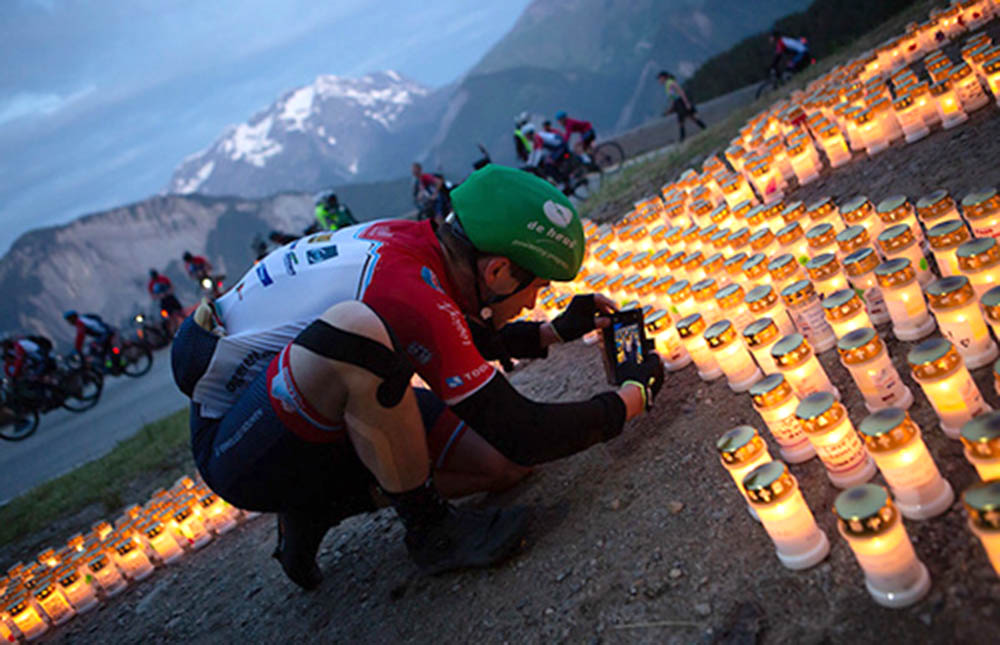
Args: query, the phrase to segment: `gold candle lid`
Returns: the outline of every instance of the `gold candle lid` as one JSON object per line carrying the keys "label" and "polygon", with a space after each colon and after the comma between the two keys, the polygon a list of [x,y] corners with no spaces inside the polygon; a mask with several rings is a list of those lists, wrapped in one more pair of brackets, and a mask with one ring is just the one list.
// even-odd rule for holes
{"label": "gold candle lid", "polygon": [[815,221],[825,219],[832,213],[836,213],[836,205],[832,197],[828,196],[821,198],[809,205],[806,211],[811,220]]}
{"label": "gold candle lid", "polygon": [[980,299],[984,312],[988,320],[995,323],[1000,323],[1000,284],[987,290]]}
{"label": "gold candle lid", "polygon": [[806,207],[802,201],[795,201],[788,204],[781,212],[781,216],[784,222],[787,224],[795,222],[803,217],[806,211]]}
{"label": "gold candle lid", "polygon": [[721,320],[708,327],[704,333],[704,337],[710,348],[720,348],[728,345],[737,338],[736,330],[733,327],[732,323],[728,320]]}
{"label": "gold candle lid", "polygon": [[817,281],[825,280],[834,276],[841,272],[841,268],[834,253],[823,253],[813,258],[807,262],[805,266],[810,279]]}
{"label": "gold candle lid", "polygon": [[975,293],[968,278],[961,275],[954,275],[937,280],[929,284],[924,290],[932,309],[939,310],[963,306],[974,299]]}
{"label": "gold candle lid", "polygon": [[939,189],[931,193],[920,198],[916,205],[916,211],[919,218],[925,222],[931,222],[943,216],[955,208],[955,202],[946,189]]}
{"label": "gold candle lid", "polygon": [[1000,459],[1000,411],[991,411],[982,414],[965,423],[961,430],[960,439],[970,454],[981,459]]}
{"label": "gold candle lid", "polygon": [[837,341],[838,352],[845,364],[854,365],[867,362],[878,356],[883,350],[885,346],[873,328],[865,327],[850,331]]}
{"label": "gold candle lid", "polygon": [[[750,211],[753,205],[749,200],[743,200],[731,208],[731,213],[738,222],[746,219],[747,215]],[[739,182],[735,185],[740,186]]]}
{"label": "gold candle lid", "polygon": [[827,222],[822,222],[808,229],[805,235],[809,247],[813,249],[822,248],[836,241],[837,232],[831,224]]}
{"label": "gold candle lid", "polygon": [[815,286],[808,280],[799,280],[786,286],[781,292],[781,297],[786,306],[791,307],[807,302],[816,295]]}
{"label": "gold candle lid", "polygon": [[748,239],[751,248],[754,252],[758,252],[768,247],[776,239],[773,232],[769,228],[763,227],[754,232]]}
{"label": "gold candle lid", "polygon": [[749,391],[755,406],[760,409],[768,409],[782,404],[795,394],[783,374],[778,374],[769,374],[752,386]]}
{"label": "gold candle lid", "polygon": [[684,231],[678,226],[672,226],[663,234],[663,240],[668,244],[675,244],[681,241]]}
{"label": "gold candle lid", "polygon": [[847,416],[844,406],[838,403],[831,392],[821,391],[810,394],[802,399],[796,409],[795,414],[804,432],[815,434],[827,432]]}
{"label": "gold candle lid", "polygon": [[956,252],[959,267],[964,272],[974,272],[986,268],[991,267],[1000,262],[1000,247],[995,239],[991,237],[985,238],[975,238],[960,245]]}
{"label": "gold candle lid", "polygon": [[1000,207],[1000,196],[995,188],[987,188],[976,191],[965,196],[961,202],[963,214],[970,220],[983,218],[994,214]]}
{"label": "gold candle lid", "polygon": [[986,481],[976,482],[964,491],[962,495],[962,501],[973,525],[983,531],[1000,531],[1000,479],[992,479]]}
{"label": "gold candle lid", "polygon": [[689,205],[689,209],[696,215],[701,216],[708,214],[713,210],[712,204],[708,201],[704,199],[697,199]]}
{"label": "gold candle lid", "polygon": [[682,240],[687,244],[692,243],[698,236],[700,229],[697,225],[692,225],[686,229],[682,233]]}
{"label": "gold candle lid", "polygon": [[724,311],[737,306],[743,303],[745,295],[743,288],[738,284],[733,283],[719,289],[714,296],[720,308]]}
{"label": "gold candle lid", "polygon": [[861,537],[872,537],[888,532],[898,521],[899,515],[887,491],[884,487],[873,484],[863,484],[847,489],[838,495],[834,504],[834,512],[838,519],[838,523],[845,534]]}
{"label": "gold candle lid", "polygon": [[916,279],[916,274],[908,258],[898,257],[889,260],[877,266],[875,270],[875,275],[880,286],[887,288],[899,287],[907,284]]}
{"label": "gold candle lid", "polygon": [[886,255],[898,252],[910,246],[916,242],[909,224],[902,223],[888,227],[879,234],[877,238],[878,244]]}
{"label": "gold candle lid", "polygon": [[948,220],[934,225],[927,230],[927,239],[929,244],[933,250],[940,251],[954,248],[965,242],[969,241],[971,236],[964,222],[960,220]]}
{"label": "gold candle lid", "polygon": [[696,302],[706,302],[712,299],[715,293],[718,289],[716,280],[713,278],[706,278],[691,285],[691,292]]}
{"label": "gold candle lid", "polygon": [[733,466],[749,463],[758,458],[766,449],[766,445],[755,428],[748,425],[741,425],[729,430],[717,440],[716,446],[723,463]]}
{"label": "gold candle lid", "polygon": [[752,505],[765,506],[775,504],[784,500],[797,489],[796,479],[792,476],[783,462],[775,460],[758,466],[744,477],[742,484]]}
{"label": "gold candle lid", "polygon": [[795,258],[789,253],[779,255],[769,262],[767,268],[769,273],[774,281],[780,282],[795,274],[799,269],[799,265]]}
{"label": "gold candle lid", "polygon": [[934,337],[920,343],[910,350],[906,357],[915,378],[928,380],[941,378],[952,373],[964,364],[961,358],[952,343],[940,337]]}
{"label": "gold candle lid", "polygon": [[754,313],[764,313],[771,309],[778,301],[778,296],[771,285],[767,284],[763,284],[755,287],[746,294],[745,301],[750,311]]}
{"label": "gold candle lid", "polygon": [[671,250],[668,248],[661,248],[649,256],[649,265],[657,268],[665,266],[668,259],[671,255]]}
{"label": "gold candle lid", "polygon": [[744,216],[744,219],[749,226],[758,226],[764,223],[768,218],[767,206],[763,204],[759,204],[749,209]]}
{"label": "gold candle lid", "polygon": [[865,310],[865,305],[856,291],[852,289],[846,288],[834,292],[825,298],[822,303],[826,317],[830,320],[835,321],[848,320],[860,311]]}
{"label": "gold candle lid", "polygon": [[770,317],[764,317],[756,320],[745,327],[742,333],[747,345],[753,348],[765,345],[777,339],[780,334],[778,327]]}
{"label": "gold candle lid", "polygon": [[681,338],[697,337],[703,334],[706,328],[706,324],[700,313],[696,313],[679,320],[676,324],[676,328]]}
{"label": "gold candle lid", "polygon": [[880,265],[880,260],[872,248],[866,246],[855,251],[847,255],[844,259],[843,266],[845,271],[849,276],[854,277],[860,276],[876,269]]}
{"label": "gold candle lid", "polygon": [[861,195],[852,198],[840,205],[840,211],[843,218],[847,224],[854,224],[862,222],[872,215],[874,211],[873,203],[865,196]]}
{"label": "gold candle lid", "polygon": [[771,355],[777,366],[790,369],[805,363],[812,354],[812,349],[802,334],[798,333],[792,333],[781,338],[771,349]]}
{"label": "gold candle lid", "polygon": [[664,330],[671,320],[667,312],[661,309],[657,309],[651,312],[649,316],[644,318],[645,327],[648,335],[653,336]]}
{"label": "gold candle lid", "polygon": [[673,304],[678,304],[692,297],[691,286],[690,281],[683,279],[674,282],[667,290],[667,294]]}
{"label": "gold candle lid", "polygon": [[741,273],[743,264],[744,264],[747,258],[747,254],[744,252],[740,252],[726,259],[723,264],[726,273],[731,276],[737,276]]}

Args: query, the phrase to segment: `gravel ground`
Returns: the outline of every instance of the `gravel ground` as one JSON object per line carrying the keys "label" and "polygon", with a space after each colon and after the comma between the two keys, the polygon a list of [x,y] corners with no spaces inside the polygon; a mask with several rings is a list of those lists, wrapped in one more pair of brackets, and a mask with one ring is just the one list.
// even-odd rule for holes
{"label": "gravel ground", "polygon": [[[390,511],[352,518],[328,533],[319,558],[327,577],[319,590],[305,594],[288,582],[269,556],[274,544],[274,518],[260,517],[52,634],[53,642],[320,642],[641,643],[1000,642],[1000,581],[968,529],[959,503],[941,517],[905,524],[918,555],[931,572],[932,589],[924,600],[905,610],[878,607],[866,593],[860,568],[837,531],[831,509],[836,493],[817,459],[790,467],[832,548],[827,561],[804,572],[792,572],[779,565],[767,534],[751,517],[714,451],[714,439],[737,423],[764,428],[747,395],[732,394],[723,380],[703,384],[691,366],[671,376],[652,413],[629,423],[620,439],[539,469],[526,482],[501,497],[469,503],[523,503],[536,507],[535,522],[522,552],[497,568],[422,579],[406,558],[401,529]],[[861,192],[875,201],[900,192],[914,199],[943,186],[959,198],[972,189],[1000,184],[995,160],[1000,150],[1000,120],[993,104],[953,131],[939,131],[915,145],[895,146],[871,160],[860,159],[789,195],[807,201],[828,194],[839,200]],[[578,343],[556,348],[549,359],[522,366],[510,378],[525,394],[541,400],[579,399],[606,388],[597,348]],[[941,471],[958,493],[975,480],[975,472],[962,456],[960,443],[945,438],[925,397],[905,367],[906,344],[895,341],[886,325],[879,330],[916,401],[910,411]],[[860,395],[832,350],[820,356],[856,424],[867,415]],[[1000,408],[988,366],[973,373],[988,402]]]}

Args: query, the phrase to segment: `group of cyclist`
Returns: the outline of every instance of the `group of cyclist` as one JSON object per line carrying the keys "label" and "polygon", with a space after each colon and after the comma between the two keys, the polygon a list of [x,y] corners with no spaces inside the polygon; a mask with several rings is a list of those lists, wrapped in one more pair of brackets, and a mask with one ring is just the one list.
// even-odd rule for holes
{"label": "group of cyclist", "polygon": [[[543,120],[539,129],[526,111],[521,113],[515,119],[515,128],[513,134],[515,152],[523,168],[552,181],[568,194],[572,193],[573,188],[569,183],[571,152],[579,156],[579,160],[585,165],[591,164],[590,153],[596,137],[596,133],[591,122],[569,117],[566,111],[560,110],[555,115],[555,120],[563,129],[556,128],[550,120]],[[573,135],[577,135],[577,139],[572,141]]]}

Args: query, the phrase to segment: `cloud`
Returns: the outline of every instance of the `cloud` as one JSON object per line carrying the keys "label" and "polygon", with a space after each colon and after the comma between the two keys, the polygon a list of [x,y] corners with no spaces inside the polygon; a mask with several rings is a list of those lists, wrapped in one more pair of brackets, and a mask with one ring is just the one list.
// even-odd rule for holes
{"label": "cloud", "polygon": [[60,111],[95,91],[97,86],[89,85],[84,88],[75,92],[68,94],[21,92],[4,101],[0,101],[0,125],[23,117],[34,116],[48,116]]}

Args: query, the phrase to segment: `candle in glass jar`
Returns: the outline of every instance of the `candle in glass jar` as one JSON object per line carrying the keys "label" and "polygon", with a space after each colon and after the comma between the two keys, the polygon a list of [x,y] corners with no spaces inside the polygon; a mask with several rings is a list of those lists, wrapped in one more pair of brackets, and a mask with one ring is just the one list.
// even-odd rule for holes
{"label": "candle in glass jar", "polygon": [[1000,479],[994,479],[986,481],[975,483],[963,492],[962,498],[963,504],[969,517],[968,524],[970,530],[980,541],[995,572],[1000,576]]}
{"label": "candle in glass jar", "polygon": [[1000,106],[1000,55],[995,55],[984,61],[982,68],[987,80],[989,89],[995,99],[998,106]]}
{"label": "candle in glass jar", "polygon": [[914,97],[907,92],[898,96],[893,102],[893,109],[904,134],[904,138],[907,143],[912,143],[926,137],[930,132],[923,118],[922,110],[915,103]]}
{"label": "candle in glass jar", "polygon": [[735,392],[744,392],[764,376],[753,360],[749,352],[738,336],[730,320],[721,320],[707,328],[704,334],[704,338],[715,358],[717,363],[726,376],[729,387]]}
{"label": "candle in glass jar", "polygon": [[783,336],[772,319],[768,317],[762,317],[745,326],[742,332],[744,341],[757,363],[765,374],[775,374],[779,372],[770,351],[773,346]]}
{"label": "candle in glass jar", "polygon": [[818,353],[832,349],[836,343],[836,337],[831,327],[827,321],[818,295],[812,283],[807,280],[801,280],[786,287],[781,293],[783,302],[798,331],[803,335],[813,349]]}
{"label": "candle in glass jar", "polygon": [[990,289],[984,293],[980,299],[980,304],[986,322],[992,327],[994,334],[1000,337],[1000,285]]}
{"label": "candle in glass jar", "polygon": [[751,314],[759,318],[767,317],[771,319],[778,328],[782,336],[795,333],[796,329],[792,320],[774,288],[768,284],[756,286],[746,294],[745,301]]}
{"label": "candle in glass jar", "polygon": [[960,439],[964,448],[964,454],[968,462],[973,465],[979,477],[983,481],[1000,478],[1000,412],[990,411],[977,416],[964,424],[960,432]]}
{"label": "candle in glass jar", "polygon": [[770,285],[772,281],[770,274],[767,270],[769,262],[768,257],[761,253],[756,253],[745,259],[740,268],[743,278],[748,290],[761,285]]}
{"label": "candle in glass jar", "polygon": [[745,302],[745,294],[742,286],[735,284],[730,284],[716,291],[714,298],[720,311],[721,319],[727,319],[732,322],[735,329],[742,330],[753,321],[755,317],[749,310]]}
{"label": "candle in glass jar", "polygon": [[795,414],[800,401],[782,374],[770,374],[750,388],[749,392],[755,409],[765,423],[774,438],[780,446],[779,450],[783,460],[792,463],[801,463],[814,457],[816,453],[804,432]]}
{"label": "candle in glass jar", "polygon": [[863,248],[871,248],[874,250],[866,228],[860,225],[850,225],[836,235],[835,239],[838,247],[837,256],[839,261],[843,263],[847,256]]}
{"label": "candle in glass jar", "polygon": [[807,278],[803,265],[792,255],[788,253],[784,253],[772,259],[767,265],[768,272],[771,277],[771,282],[779,292],[791,284]]}
{"label": "candle in glass jar", "polygon": [[907,224],[897,224],[888,227],[880,234],[877,241],[884,257],[889,260],[901,257],[908,259],[916,274],[917,280],[922,286],[929,284],[935,277],[930,268],[916,239],[912,235],[911,230]]}
{"label": "candle in glass jar", "polygon": [[75,611],[61,590],[54,578],[47,574],[30,590],[36,604],[40,607],[51,622],[53,626],[58,626],[67,622],[75,616]]}
{"label": "candle in glass jar", "polygon": [[79,569],[80,565],[78,553],[77,559],[60,567],[55,570],[55,576],[64,594],[78,614],[83,614],[95,608],[99,603],[94,587],[88,580],[86,576],[81,576]]}
{"label": "candle in glass jar", "polygon": [[962,62],[955,65],[952,69],[949,76],[955,94],[961,104],[963,112],[969,113],[986,106],[989,102],[989,98],[983,90],[976,75],[967,63]]}
{"label": "candle in glass jar", "polygon": [[822,222],[810,228],[806,233],[806,238],[808,246],[808,253],[811,260],[820,255],[827,253],[836,253],[838,249],[836,238],[837,234],[833,226],[826,222]]}
{"label": "candle in glass jar", "polygon": [[971,228],[973,237],[982,238],[995,238],[1000,237],[1000,196],[995,188],[990,187],[975,191],[965,196],[961,201],[962,211]]}
{"label": "candle in glass jar", "polygon": [[831,294],[823,300],[822,304],[826,318],[832,328],[835,335],[838,339],[842,338],[850,332],[861,328],[873,326],[862,299],[855,290],[847,288],[837,291]]}
{"label": "candle in glass jar", "polygon": [[789,141],[787,148],[787,153],[794,173],[800,186],[804,186],[818,178],[822,166],[816,153],[811,140],[808,136],[801,136]]}
{"label": "candle in glass jar", "polygon": [[727,258],[722,265],[727,278],[727,284],[733,284],[743,282],[743,277],[742,266],[748,257],[745,252],[741,252]]}
{"label": "candle in glass jar", "polygon": [[696,313],[679,320],[676,324],[676,328],[684,346],[697,368],[698,374],[701,379],[707,381],[714,380],[724,375],[712,352],[708,347],[703,335],[707,327],[704,320],[700,314]]}
{"label": "candle in glass jar", "polygon": [[705,278],[705,275],[701,265],[706,255],[701,251],[695,251],[684,256],[682,263],[684,268],[684,272],[688,280],[693,284]]}
{"label": "candle in glass jar", "polygon": [[751,255],[756,254],[762,254],[766,256],[770,256],[776,254],[779,247],[777,239],[771,229],[765,226],[761,226],[750,236],[748,241],[751,251]]}
{"label": "candle in glass jar", "polygon": [[819,362],[807,340],[799,332],[782,337],[771,349],[771,354],[779,370],[786,378],[799,397],[804,398],[813,393],[824,391],[832,394],[836,399],[840,400],[840,392],[831,382],[825,371]]}
{"label": "candle in glass jar", "polygon": [[926,337],[935,330],[935,322],[928,310],[915,273],[908,258],[896,258],[879,265],[875,271],[888,311],[893,323],[893,332],[900,340],[911,341]]}
{"label": "candle in glass jar", "polygon": [[937,223],[960,217],[955,201],[946,189],[938,189],[929,194],[922,197],[916,202],[916,210],[918,218],[928,229]]}
{"label": "candle in glass jar", "polygon": [[[921,246],[925,243],[922,230],[917,219],[915,208],[904,195],[894,195],[885,199],[878,204],[876,212],[883,224],[883,232],[889,227],[901,224],[908,226],[913,237]],[[879,240],[881,233],[874,238]]]}
{"label": "candle in glass jar", "polygon": [[961,427],[971,419],[992,409],[986,403],[958,353],[950,342],[940,337],[935,337],[922,342],[909,351],[907,358],[914,378],[920,385],[938,416],[942,430],[949,438],[959,439]]}
{"label": "candle in glass jar", "polygon": [[968,368],[975,369],[994,361],[998,355],[998,347],[991,338],[973,289],[967,277],[959,275],[946,277],[935,281],[928,285],[926,292],[930,307],[943,334],[952,342]]}
{"label": "candle in glass jar", "polygon": [[747,502],[748,509],[753,517],[757,520],[757,515],[750,504],[742,482],[745,475],[759,466],[772,460],[765,443],[758,433],[756,429],[748,425],[741,425],[728,431],[717,440],[716,446],[722,464],[730,474],[741,494]]}
{"label": "candle in glass jar", "polygon": [[947,512],[954,500],[954,493],[948,481],[942,477],[923,440],[919,428],[905,411],[897,407],[889,407],[873,413],[861,422],[859,429],[866,446],[892,492],[897,506],[905,518],[921,521]]}
{"label": "candle in glass jar", "polygon": [[140,545],[138,538],[130,533],[118,538],[112,545],[116,566],[131,580],[141,581],[153,573],[153,566],[148,557]]}
{"label": "candle in glass jar", "polygon": [[655,345],[655,350],[660,357],[667,371],[677,371],[690,364],[692,360],[681,341],[676,329],[671,323],[671,319],[667,311],[657,309],[644,319],[647,338],[652,339]]}
{"label": "candle in glass jar", "polygon": [[829,554],[829,543],[825,534],[820,530],[799,489],[797,482],[782,461],[771,461],[757,467],[745,476],[742,483],[751,504],[775,545],[779,561],[787,568],[797,570],[808,568],[821,562]]}
{"label": "candle in glass jar", "polygon": [[900,608],[914,604],[926,594],[930,587],[930,580],[926,567],[917,558],[899,513],[885,488],[872,484],[865,484],[845,490],[835,500],[834,511],[838,519],[838,531],[847,541],[864,573],[866,589],[878,604],[891,608]]}
{"label": "candle in glass jar", "polygon": [[865,400],[865,406],[871,413],[889,407],[908,409],[912,404],[914,399],[911,391],[903,382],[893,364],[884,344],[872,327],[856,329],[842,337],[838,342],[838,351],[842,363],[848,370]]}
{"label": "candle in glass jar", "polygon": [[870,239],[875,239],[884,227],[880,217],[876,214],[874,206],[866,196],[857,196],[844,202],[840,206],[841,215],[847,225],[860,225],[865,227]]}
{"label": "candle in glass jar", "polygon": [[670,310],[673,315],[674,319],[680,319],[691,315],[697,312],[692,293],[690,283],[686,280],[679,280],[672,283],[667,290],[667,295],[671,303]]}
{"label": "candle in glass jar", "polygon": [[41,611],[29,600],[26,591],[19,591],[8,597],[6,601],[5,613],[9,616],[12,623],[28,642],[40,636],[48,630],[49,626],[43,617]]}
{"label": "candle in glass jar", "polygon": [[804,431],[824,465],[829,479],[836,487],[843,488],[857,485],[867,481],[875,474],[875,465],[865,449],[847,414],[846,410],[829,391],[819,391],[803,397],[795,413]]}
{"label": "candle in glass jar", "polygon": [[815,289],[822,299],[837,291],[844,289],[848,286],[848,282],[834,253],[823,253],[811,259],[805,266],[807,274]]}
{"label": "candle in glass jar", "polygon": [[928,229],[927,234],[927,239],[942,277],[961,274],[957,257],[957,250],[960,245],[970,240],[971,236],[962,219],[957,218],[939,222]]}
{"label": "candle in glass jar", "polygon": [[931,97],[935,100],[937,113],[944,129],[950,129],[966,121],[969,117],[963,110],[960,100],[954,91],[950,80],[946,78],[932,84],[929,89]]}
{"label": "candle in glass jar", "polygon": [[977,297],[981,297],[984,293],[994,286],[1000,284],[1000,246],[995,238],[988,237],[984,238],[974,238],[960,245],[956,251],[956,256],[961,273],[969,278]]}
{"label": "candle in glass jar", "polygon": [[776,236],[779,242],[779,253],[788,254],[795,258],[799,263],[803,264],[809,260],[809,246],[801,226],[797,221],[788,224],[777,231]]}

